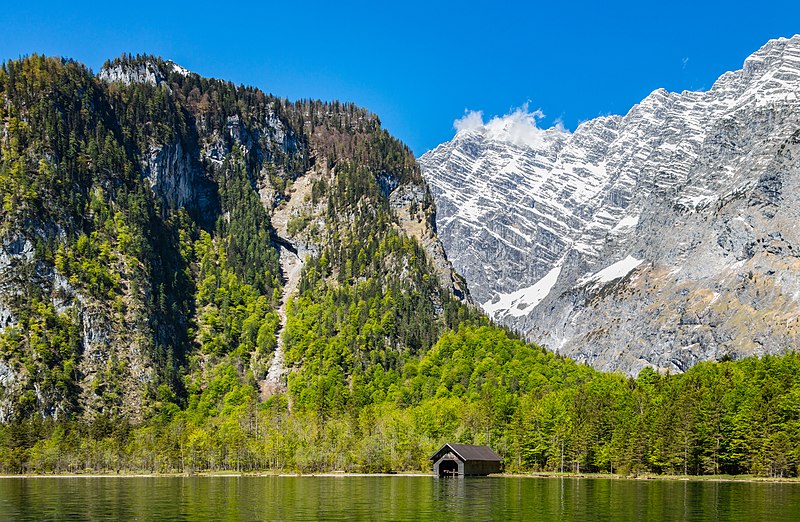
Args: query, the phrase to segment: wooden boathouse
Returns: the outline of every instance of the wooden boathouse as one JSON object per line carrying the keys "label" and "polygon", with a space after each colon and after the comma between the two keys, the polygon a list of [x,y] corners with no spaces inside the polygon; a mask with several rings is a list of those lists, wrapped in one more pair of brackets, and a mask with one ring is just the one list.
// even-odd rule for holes
{"label": "wooden boathouse", "polygon": [[447,443],[432,456],[434,475],[439,477],[454,476],[483,476],[493,473],[499,473],[502,469],[502,458],[489,447],[472,445]]}

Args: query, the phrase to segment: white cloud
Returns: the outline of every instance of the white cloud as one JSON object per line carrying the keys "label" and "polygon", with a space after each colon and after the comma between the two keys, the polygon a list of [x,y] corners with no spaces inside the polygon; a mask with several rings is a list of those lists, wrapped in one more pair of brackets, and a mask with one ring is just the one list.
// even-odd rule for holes
{"label": "white cloud", "polygon": [[[496,116],[484,123],[482,111],[466,111],[463,117],[454,121],[453,127],[459,132],[464,131],[480,131],[490,139],[508,142],[520,146],[537,147],[541,142],[545,130],[538,127],[537,122],[545,117],[544,113],[539,109],[530,111],[527,103],[503,116]],[[567,132],[559,118],[552,128],[560,132]]]}
{"label": "white cloud", "polygon": [[467,130],[475,130],[483,127],[483,111],[469,111],[465,109],[465,115],[461,118],[454,121],[453,126],[458,131]]}
{"label": "white cloud", "polygon": [[518,145],[525,145],[533,147],[540,143],[543,130],[537,127],[537,120],[545,117],[542,111],[538,109],[529,113],[527,104],[502,117],[494,117],[485,125],[490,137],[495,139],[509,142]]}

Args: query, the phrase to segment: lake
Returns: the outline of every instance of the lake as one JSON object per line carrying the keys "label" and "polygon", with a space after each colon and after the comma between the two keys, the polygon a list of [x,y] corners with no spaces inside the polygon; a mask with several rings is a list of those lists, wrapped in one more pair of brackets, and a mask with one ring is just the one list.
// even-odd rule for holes
{"label": "lake", "polygon": [[196,520],[200,519],[233,520],[526,520],[766,520],[770,522],[800,520],[800,483],[765,483],[567,478],[532,478],[500,477],[449,479],[403,476],[279,477],[228,477],[211,477],[0,478],[0,520],[114,520]]}

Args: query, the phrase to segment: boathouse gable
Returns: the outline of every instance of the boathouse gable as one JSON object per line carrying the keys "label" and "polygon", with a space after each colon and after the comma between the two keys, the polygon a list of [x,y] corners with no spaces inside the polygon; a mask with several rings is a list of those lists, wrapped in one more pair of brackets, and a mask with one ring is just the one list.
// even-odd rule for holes
{"label": "boathouse gable", "polygon": [[430,458],[434,463],[433,467],[434,475],[439,476],[483,476],[493,473],[499,473],[502,469],[502,458],[487,446],[479,446],[447,443]]}

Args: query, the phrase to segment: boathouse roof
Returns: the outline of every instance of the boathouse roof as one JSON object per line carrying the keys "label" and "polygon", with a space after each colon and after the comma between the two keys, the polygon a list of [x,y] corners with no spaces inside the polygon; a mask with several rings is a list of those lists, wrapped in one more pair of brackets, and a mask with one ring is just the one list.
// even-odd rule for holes
{"label": "boathouse roof", "polygon": [[501,457],[489,447],[484,445],[474,445],[446,443],[429,459],[434,461],[439,459],[444,452],[451,451],[463,461],[502,461]]}

